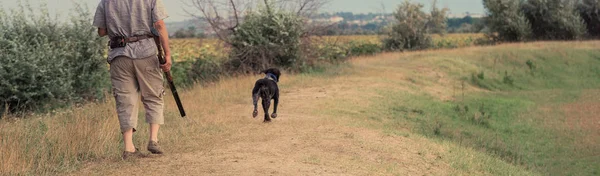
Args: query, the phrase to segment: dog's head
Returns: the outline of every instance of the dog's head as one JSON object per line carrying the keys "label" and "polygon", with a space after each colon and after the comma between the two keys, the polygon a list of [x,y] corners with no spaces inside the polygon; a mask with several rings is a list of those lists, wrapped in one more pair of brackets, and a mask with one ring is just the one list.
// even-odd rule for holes
{"label": "dog's head", "polygon": [[281,73],[279,69],[275,68],[270,68],[261,72],[268,75],[270,74],[274,75],[276,78],[277,83],[280,79]]}

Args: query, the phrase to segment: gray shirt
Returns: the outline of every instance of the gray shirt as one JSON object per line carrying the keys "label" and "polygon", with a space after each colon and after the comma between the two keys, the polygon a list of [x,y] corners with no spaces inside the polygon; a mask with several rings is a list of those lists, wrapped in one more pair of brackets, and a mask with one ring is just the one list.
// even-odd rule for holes
{"label": "gray shirt", "polygon": [[[121,36],[132,37],[136,35],[146,35],[151,34],[151,29],[154,23],[169,17],[165,10],[162,0],[101,0],[96,10],[94,18],[93,25],[99,28],[106,28],[110,38],[117,36]],[[134,59],[146,58],[157,54],[157,50],[156,45],[153,39],[149,38],[137,42],[129,43],[124,47],[109,49],[107,61],[110,63],[115,57],[122,56],[128,57]]]}

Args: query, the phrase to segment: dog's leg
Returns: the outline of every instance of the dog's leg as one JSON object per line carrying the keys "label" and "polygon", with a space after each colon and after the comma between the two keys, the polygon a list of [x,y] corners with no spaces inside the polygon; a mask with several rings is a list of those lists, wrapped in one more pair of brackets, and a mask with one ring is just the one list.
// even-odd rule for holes
{"label": "dog's leg", "polygon": [[259,92],[260,90],[258,82],[257,82],[254,87],[252,91],[253,107],[254,105],[253,114],[252,113],[254,119],[255,117],[256,119],[257,114],[258,116],[257,105],[259,96]]}
{"label": "dog's leg", "polygon": [[272,118],[277,118],[277,113],[278,103],[279,97],[279,93],[276,93],[273,98],[274,100],[274,111],[271,115]]}
{"label": "dog's leg", "polygon": [[254,107],[253,112],[252,116],[253,114],[253,118],[256,118],[258,114],[257,107],[257,106],[259,95],[260,94],[257,93],[253,94],[252,99],[253,97],[253,105]]}
{"label": "dog's leg", "polygon": [[269,122],[272,120],[269,117],[269,112],[268,112],[270,104],[270,100],[268,99],[263,98],[262,100],[262,104],[264,112],[264,122]]}

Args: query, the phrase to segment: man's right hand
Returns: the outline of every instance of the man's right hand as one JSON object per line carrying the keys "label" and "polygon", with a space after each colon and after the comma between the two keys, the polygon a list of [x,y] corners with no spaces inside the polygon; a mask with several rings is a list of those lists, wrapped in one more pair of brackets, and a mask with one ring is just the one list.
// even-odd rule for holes
{"label": "man's right hand", "polygon": [[97,32],[99,37],[103,37],[107,35],[107,29],[105,28],[98,28],[98,31]]}
{"label": "man's right hand", "polygon": [[163,71],[164,72],[169,72],[171,68],[172,63],[171,58],[171,56],[170,55],[166,55],[165,58],[165,62],[166,60],[165,64],[160,65],[160,67]]}

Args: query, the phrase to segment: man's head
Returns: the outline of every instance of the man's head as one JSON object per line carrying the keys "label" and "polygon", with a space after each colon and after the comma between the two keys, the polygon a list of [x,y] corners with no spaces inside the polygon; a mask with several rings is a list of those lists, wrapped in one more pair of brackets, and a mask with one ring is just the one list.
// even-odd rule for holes
{"label": "man's head", "polygon": [[275,68],[270,68],[261,72],[268,75],[271,74],[275,76],[276,76],[277,83],[280,79],[281,74],[279,69]]}

